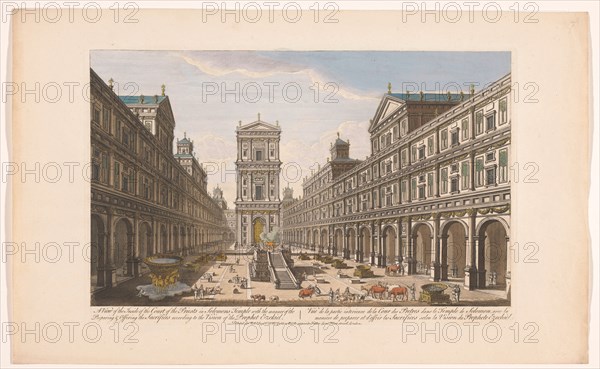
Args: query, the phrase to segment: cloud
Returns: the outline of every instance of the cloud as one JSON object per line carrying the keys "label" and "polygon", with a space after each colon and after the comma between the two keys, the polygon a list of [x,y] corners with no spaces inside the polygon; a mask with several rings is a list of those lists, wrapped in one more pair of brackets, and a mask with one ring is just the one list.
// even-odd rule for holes
{"label": "cloud", "polygon": [[[330,78],[325,76],[313,68],[309,68],[304,66],[273,60],[265,57],[260,57],[250,53],[246,54],[247,58],[231,57],[223,59],[223,54],[214,55],[212,54],[203,54],[201,57],[197,55],[193,57],[182,53],[175,54],[190,65],[195,67],[204,74],[215,77],[227,77],[231,75],[237,75],[252,79],[265,79],[277,76],[279,79],[283,75],[296,78],[303,77],[309,80],[311,86],[319,85],[323,90],[326,83],[332,83]],[[372,101],[376,101],[378,98],[371,95],[366,95],[357,93],[341,86],[337,83],[333,82],[338,87],[336,92],[330,86],[324,93],[331,93],[335,92],[335,96],[340,96],[345,99],[351,100]],[[252,70],[240,65],[250,65],[248,58],[252,58]]]}

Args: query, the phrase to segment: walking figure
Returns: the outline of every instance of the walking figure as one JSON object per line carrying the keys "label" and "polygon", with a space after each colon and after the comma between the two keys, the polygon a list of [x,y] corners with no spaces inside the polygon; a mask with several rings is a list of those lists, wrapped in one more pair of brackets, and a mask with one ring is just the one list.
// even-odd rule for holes
{"label": "walking figure", "polygon": [[411,294],[411,301],[415,301],[416,299],[415,295],[416,291],[415,283],[411,284],[413,285],[408,286],[409,289]]}
{"label": "walking figure", "polygon": [[198,288],[196,283],[195,283],[192,288],[192,290],[194,293],[194,300],[198,300]]}
{"label": "walking figure", "polygon": [[452,294],[454,301],[458,303],[459,301],[460,303],[460,296],[461,290],[459,285],[457,284],[456,283],[453,287]]}

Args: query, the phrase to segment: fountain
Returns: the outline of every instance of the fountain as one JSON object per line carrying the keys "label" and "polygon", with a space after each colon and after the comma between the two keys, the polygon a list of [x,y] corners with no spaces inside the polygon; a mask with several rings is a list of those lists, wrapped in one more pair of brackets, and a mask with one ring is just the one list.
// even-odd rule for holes
{"label": "fountain", "polygon": [[190,292],[191,288],[185,284],[178,281],[179,277],[179,269],[183,262],[183,258],[175,255],[163,254],[158,254],[146,258],[144,262],[150,269],[150,276],[152,280],[152,284],[148,285],[143,285],[137,286],[138,296],[148,296],[151,300],[156,301],[161,300],[168,296],[174,296],[186,292]]}

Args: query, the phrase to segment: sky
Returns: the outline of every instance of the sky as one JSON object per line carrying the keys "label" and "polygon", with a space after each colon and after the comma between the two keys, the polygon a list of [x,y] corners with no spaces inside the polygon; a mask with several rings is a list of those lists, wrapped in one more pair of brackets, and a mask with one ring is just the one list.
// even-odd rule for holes
{"label": "sky", "polygon": [[160,95],[163,82],[170,100],[176,122],[175,137],[181,139],[186,134],[194,143],[196,155],[209,174],[208,188],[221,187],[231,208],[235,199],[235,162],[237,153],[235,131],[239,121],[245,124],[256,121],[259,113],[262,121],[273,124],[279,123],[281,129],[280,156],[282,163],[281,187],[291,186],[296,197],[302,194],[302,179],[327,161],[330,146],[339,132],[341,139],[350,140],[350,157],[363,159],[370,154],[368,126],[391,82],[393,92],[460,92],[468,93],[470,83],[478,91],[510,72],[510,52],[396,52],[364,51],[130,51],[96,50],[91,52],[91,67],[103,80],[115,80],[115,91],[120,95]]}

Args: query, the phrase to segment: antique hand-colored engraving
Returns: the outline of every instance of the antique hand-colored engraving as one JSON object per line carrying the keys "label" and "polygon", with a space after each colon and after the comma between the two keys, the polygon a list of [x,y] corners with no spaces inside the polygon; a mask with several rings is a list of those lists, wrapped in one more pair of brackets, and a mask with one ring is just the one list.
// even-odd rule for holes
{"label": "antique hand-colored engraving", "polygon": [[511,219],[511,69],[510,52],[226,51],[96,51],[91,52],[90,109],[92,174],[91,189],[91,297],[92,305],[166,305],[347,306],[510,305],[511,279],[510,230]]}

